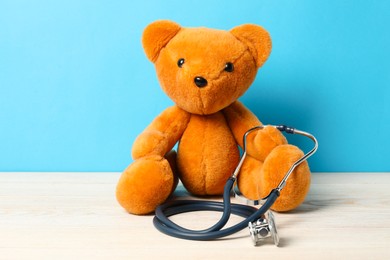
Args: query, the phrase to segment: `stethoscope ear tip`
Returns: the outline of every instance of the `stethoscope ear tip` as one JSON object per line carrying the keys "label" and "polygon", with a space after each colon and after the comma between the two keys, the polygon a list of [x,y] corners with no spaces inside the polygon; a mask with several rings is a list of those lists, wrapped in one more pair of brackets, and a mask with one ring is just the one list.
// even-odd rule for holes
{"label": "stethoscope ear tip", "polygon": [[279,237],[277,233],[276,225],[275,223],[274,216],[271,211],[268,211],[267,218],[263,217],[253,222],[248,222],[248,226],[252,241],[254,246],[260,246],[263,241],[264,240],[269,238],[270,237],[274,238],[273,239],[274,244],[277,246],[279,245]]}

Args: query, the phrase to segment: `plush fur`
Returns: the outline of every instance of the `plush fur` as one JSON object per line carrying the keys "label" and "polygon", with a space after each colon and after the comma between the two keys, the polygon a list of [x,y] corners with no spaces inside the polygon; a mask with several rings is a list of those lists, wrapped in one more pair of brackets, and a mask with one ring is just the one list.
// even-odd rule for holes
{"label": "plush fur", "polygon": [[[159,81],[164,92],[174,101],[175,105],[165,110],[138,136],[133,145],[132,154],[134,161],[123,173],[119,181],[116,194],[119,202],[128,212],[135,214],[148,214],[167,199],[176,187],[179,177],[187,190],[195,195],[222,195],[224,184],[233,172],[239,160],[239,148],[242,144],[242,136],[248,129],[261,124],[257,117],[237,100],[249,88],[256,76],[258,68],[262,66],[271,52],[271,40],[268,32],[259,26],[250,24],[238,26],[229,31],[204,28],[184,28],[174,22],[165,20],[152,23],[145,29],[142,41],[147,58],[154,63]],[[257,199],[266,195],[279,183],[287,170],[302,154],[298,148],[288,144],[284,136],[273,127],[267,127],[250,136],[248,144],[248,156],[239,175],[238,183],[240,189],[248,198]],[[310,183],[310,171],[306,162],[296,168],[273,208],[278,211],[290,210],[302,203],[308,191]],[[199,76],[203,79],[202,86],[197,85],[196,80]],[[179,142],[177,154],[171,149]],[[224,69],[227,63],[234,64],[228,69]]]}

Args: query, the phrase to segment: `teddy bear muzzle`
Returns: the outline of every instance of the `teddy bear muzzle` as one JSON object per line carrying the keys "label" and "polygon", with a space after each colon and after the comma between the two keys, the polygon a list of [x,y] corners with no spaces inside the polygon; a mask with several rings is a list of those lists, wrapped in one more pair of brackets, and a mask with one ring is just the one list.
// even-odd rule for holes
{"label": "teddy bear muzzle", "polygon": [[205,78],[197,76],[197,77],[194,78],[194,81],[197,87],[202,88],[206,86],[207,86],[208,82]]}

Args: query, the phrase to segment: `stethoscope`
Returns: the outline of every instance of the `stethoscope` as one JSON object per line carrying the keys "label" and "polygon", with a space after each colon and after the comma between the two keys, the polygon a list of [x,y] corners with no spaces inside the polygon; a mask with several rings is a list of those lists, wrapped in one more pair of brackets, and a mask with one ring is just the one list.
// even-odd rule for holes
{"label": "stethoscope", "polygon": [[[257,126],[248,130],[243,137],[243,151],[242,156],[233,174],[227,181],[224,187],[223,202],[192,200],[182,200],[170,201],[157,207],[153,221],[154,226],[161,232],[174,237],[191,240],[212,240],[227,236],[249,227],[250,234],[254,245],[258,245],[265,238],[272,237],[275,245],[279,245],[279,239],[273,215],[269,210],[279,196],[286,184],[289,177],[297,166],[306,160],[316,152],[318,148],[318,141],[312,134],[283,125],[278,126],[272,126],[284,133],[301,135],[311,139],[314,143],[314,147],[295,162],[294,162],[276,188],[273,189],[265,198],[258,200],[250,200],[244,197],[239,190],[236,181],[239,173],[247,154],[247,136],[255,131],[265,128],[265,126]],[[170,216],[193,211],[216,211],[223,212],[222,216],[218,222],[209,228],[202,230],[192,230],[184,228],[176,224],[169,219]],[[246,218],[240,222],[230,227],[222,229],[228,221],[231,214],[234,214]],[[244,200],[247,205],[231,203],[230,196],[232,189],[236,197]],[[261,205],[260,208],[253,207],[253,205]],[[268,211],[267,216],[264,215]]]}

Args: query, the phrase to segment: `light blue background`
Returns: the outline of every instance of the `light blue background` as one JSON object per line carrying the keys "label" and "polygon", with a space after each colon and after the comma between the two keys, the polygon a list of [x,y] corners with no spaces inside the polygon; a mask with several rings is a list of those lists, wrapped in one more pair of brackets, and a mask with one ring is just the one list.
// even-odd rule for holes
{"label": "light blue background", "polygon": [[[121,171],[131,162],[130,149],[134,138],[164,109],[172,103],[159,88],[153,66],[145,57],[140,41],[142,31],[147,24],[158,19],[171,19],[185,26],[203,26],[226,29],[245,23],[261,24],[271,33],[273,40],[273,52],[251,88],[241,99],[265,123],[285,123],[315,133],[320,142],[319,152],[309,160],[313,171],[390,171],[389,147],[390,111],[390,1],[335,1],[273,1],[199,1],[90,1],[74,0],[60,1],[38,0],[34,1],[0,0],[0,171]],[[293,142],[308,148],[310,144],[295,137]]]}

